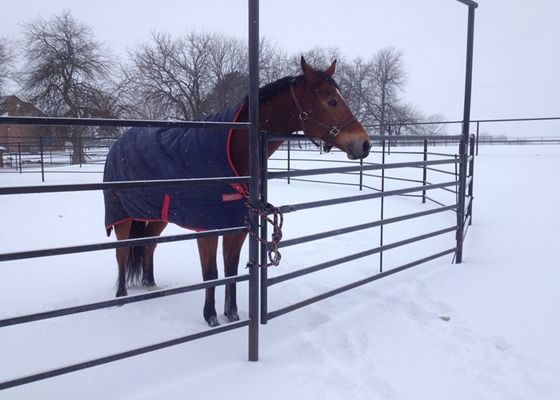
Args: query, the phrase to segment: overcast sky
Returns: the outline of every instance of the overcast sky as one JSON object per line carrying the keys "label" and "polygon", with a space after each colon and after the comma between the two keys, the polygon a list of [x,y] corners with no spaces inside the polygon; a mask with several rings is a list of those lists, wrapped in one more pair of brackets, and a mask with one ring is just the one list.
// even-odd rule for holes
{"label": "overcast sky", "polygon": [[[291,54],[317,46],[339,48],[342,54],[350,58],[358,56],[368,58],[380,48],[392,46],[403,52],[408,81],[404,98],[426,115],[440,113],[447,119],[462,119],[467,7],[453,0],[262,0],[260,4],[260,32]],[[472,119],[560,116],[560,0],[480,0],[476,15]],[[69,0],[19,0],[15,2],[3,1],[0,7],[0,36],[16,39],[21,35],[21,23],[38,16],[46,18],[68,9],[76,19],[93,27],[96,37],[109,45],[116,54],[123,54],[155,30],[181,35],[193,30],[211,32],[220,32],[247,40],[247,2],[243,0],[102,0],[89,1]],[[545,134],[560,136],[560,121],[519,126],[504,124],[482,127],[487,131],[515,136]]]}

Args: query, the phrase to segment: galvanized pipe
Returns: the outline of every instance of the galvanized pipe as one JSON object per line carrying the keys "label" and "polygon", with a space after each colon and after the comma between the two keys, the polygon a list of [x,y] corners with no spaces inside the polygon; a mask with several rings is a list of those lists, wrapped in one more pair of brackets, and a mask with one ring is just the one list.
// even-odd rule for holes
{"label": "galvanized pipe", "polygon": [[[260,156],[262,149],[259,142],[259,105],[258,101],[259,85],[259,0],[249,0],[248,4],[249,54],[249,94],[248,94],[250,134],[250,147],[249,158],[251,179],[249,185],[249,201],[252,210],[256,209],[261,200],[260,187]],[[249,234],[249,261],[248,265],[250,277],[249,282],[249,323],[248,356],[249,361],[258,361],[259,355],[258,344],[259,340],[259,243],[255,237]],[[249,211],[249,218],[251,226],[258,227],[258,217],[254,211]]]}
{"label": "galvanized pipe", "polygon": [[460,145],[459,184],[459,191],[457,213],[457,221],[458,227],[456,236],[457,248],[455,260],[458,264],[462,262],[463,248],[463,234],[465,221],[464,208],[466,191],[467,157],[470,123],[472,84],[473,58],[474,36],[474,25],[475,11],[477,4],[474,2],[465,0],[464,3],[469,5],[468,12],[467,46],[466,55],[466,63],[465,88],[462,133],[462,139]]}

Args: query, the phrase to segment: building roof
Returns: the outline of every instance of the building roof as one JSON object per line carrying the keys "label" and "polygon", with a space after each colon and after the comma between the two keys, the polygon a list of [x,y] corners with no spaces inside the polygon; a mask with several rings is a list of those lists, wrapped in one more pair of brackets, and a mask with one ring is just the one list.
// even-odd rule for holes
{"label": "building roof", "polygon": [[14,95],[0,97],[0,115],[17,116],[47,116],[41,110],[32,104],[28,102],[23,101],[18,97]]}

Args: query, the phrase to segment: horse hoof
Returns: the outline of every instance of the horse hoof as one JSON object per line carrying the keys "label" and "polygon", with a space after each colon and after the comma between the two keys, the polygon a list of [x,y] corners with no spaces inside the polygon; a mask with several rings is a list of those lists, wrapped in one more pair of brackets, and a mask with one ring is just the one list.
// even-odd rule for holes
{"label": "horse hoof", "polygon": [[220,325],[218,320],[217,316],[212,316],[206,319],[206,320],[209,326],[212,327],[216,327]]}
{"label": "horse hoof", "polygon": [[117,299],[118,297],[122,297],[127,296],[127,292],[126,288],[122,288],[124,289],[118,289],[117,293],[116,294]]}
{"label": "horse hoof", "polygon": [[151,281],[153,282],[143,282],[143,286],[147,291],[151,291],[158,290],[160,289],[155,282]]}
{"label": "horse hoof", "polygon": [[224,314],[229,322],[232,322],[239,321],[239,318],[240,319],[238,314],[237,311],[231,311]]}
{"label": "horse hoof", "polygon": [[151,289],[157,288],[157,286],[154,280],[150,280],[144,279],[142,282],[143,287],[144,287],[150,290]]}

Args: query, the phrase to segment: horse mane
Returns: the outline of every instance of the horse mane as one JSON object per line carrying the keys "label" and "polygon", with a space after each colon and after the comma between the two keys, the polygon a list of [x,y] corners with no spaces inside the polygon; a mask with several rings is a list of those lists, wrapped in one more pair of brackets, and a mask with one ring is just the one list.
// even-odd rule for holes
{"label": "horse mane", "polygon": [[[289,90],[291,83],[298,83],[304,81],[305,79],[303,75],[299,75],[295,76],[287,76],[277,80],[269,83],[263,86],[259,90],[259,105],[270,100],[278,95],[283,92]],[[316,71],[320,80],[338,89],[339,87],[333,78],[322,71]]]}

